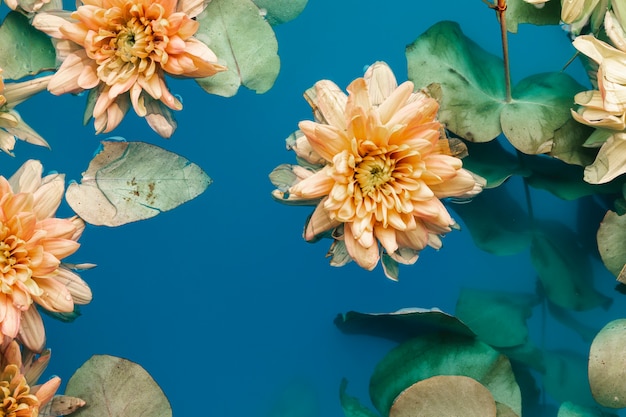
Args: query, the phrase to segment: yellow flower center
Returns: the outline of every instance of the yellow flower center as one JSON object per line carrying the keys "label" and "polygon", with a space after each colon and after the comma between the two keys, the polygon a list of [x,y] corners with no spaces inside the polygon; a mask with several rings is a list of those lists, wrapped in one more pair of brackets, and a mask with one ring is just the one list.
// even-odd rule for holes
{"label": "yellow flower center", "polygon": [[30,259],[23,240],[13,235],[8,235],[8,229],[6,226],[2,228],[4,233],[0,233],[0,236],[4,235],[4,237],[0,242],[0,291],[4,293],[12,293],[12,287],[15,283],[17,279],[24,281],[28,279],[32,276],[32,272],[30,268]]}
{"label": "yellow flower center", "polygon": [[0,376],[0,417],[30,417],[37,414],[39,406],[39,399],[34,395],[30,394],[30,388],[26,381],[24,375],[20,373],[19,369],[15,364],[7,365]]}
{"label": "yellow flower center", "polygon": [[367,156],[355,167],[355,177],[364,195],[371,195],[393,179],[394,162],[387,158],[380,156]]}

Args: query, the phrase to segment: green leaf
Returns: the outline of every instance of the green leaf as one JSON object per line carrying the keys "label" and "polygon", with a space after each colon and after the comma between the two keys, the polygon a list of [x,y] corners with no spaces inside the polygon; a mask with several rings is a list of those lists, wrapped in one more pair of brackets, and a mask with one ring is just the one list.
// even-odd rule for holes
{"label": "green leaf", "polygon": [[352,311],[337,315],[334,321],[335,325],[343,332],[349,334],[367,334],[392,340],[399,342],[403,342],[418,336],[434,332],[446,332],[471,337],[475,336],[471,329],[457,318],[438,309],[407,308],[391,313],[363,313]]}
{"label": "green leaf", "polygon": [[507,30],[512,33],[517,33],[519,24],[527,23],[535,25],[557,25],[560,21],[560,14],[561,9],[559,1],[549,1],[543,4],[543,8],[538,8],[533,5],[522,0],[507,0],[507,7],[505,15]]}
{"label": "green leaf", "polygon": [[408,78],[419,88],[425,87],[433,83],[439,83],[442,91],[441,104],[438,117],[448,129],[457,135],[472,142],[487,142],[501,134],[500,119],[500,111],[504,105],[505,89],[503,74],[503,62],[501,58],[489,53],[463,34],[457,22],[444,21],[435,24],[408,46],[406,50],[408,65]]}
{"label": "green leaf", "polygon": [[156,382],[141,366],[125,359],[106,355],[94,355],[80,367],[69,380],[65,394],[83,399],[88,404],[71,414],[76,417],[125,417],[129,416],[140,417],[172,417],[172,412],[169,402]]}
{"label": "green leaf", "polygon": [[447,335],[429,335],[405,342],[390,351],[376,367],[370,381],[370,396],[373,404],[383,416],[387,416],[393,402],[400,393],[413,384],[436,375],[461,375],[475,379],[488,389],[496,401],[506,404],[517,414],[521,414],[521,395],[508,359],[484,343],[466,337]]}
{"label": "green leaf", "polygon": [[529,248],[531,235],[530,230],[530,223],[527,212],[522,209],[517,201],[511,197],[509,192],[504,186],[493,189],[484,190],[469,203],[453,205],[452,209],[459,215],[468,229],[477,247],[484,251],[496,255],[509,255],[518,253]]}
{"label": "green leaf", "polygon": [[34,75],[47,70],[54,70],[56,66],[56,53],[49,37],[30,25],[27,18],[18,12],[9,12],[0,27],[0,66],[3,70],[2,78],[16,80],[29,75]]}
{"label": "green leaf", "polygon": [[501,124],[503,132],[509,141],[519,150],[527,154],[549,153],[552,149],[555,134],[567,121],[572,120],[570,110],[574,95],[585,88],[567,74],[560,72],[556,73],[546,73],[533,75],[524,79],[514,87],[512,93],[514,99],[501,110]]}
{"label": "green leaf", "polygon": [[579,353],[570,351],[547,351],[544,355],[546,370],[543,376],[543,384],[546,392],[551,397],[558,402],[572,401],[584,406],[597,406],[592,396],[587,376],[587,358]]}
{"label": "green leaf", "polygon": [[567,401],[563,403],[559,408],[557,417],[617,417],[617,414],[608,413],[604,412],[596,407],[584,406],[579,405],[572,402]]}
{"label": "green leaf", "polygon": [[351,396],[346,393],[348,381],[344,377],[341,382],[340,389],[340,401],[345,417],[379,417],[378,415],[367,408],[361,404],[357,398]]}
{"label": "green leaf", "polygon": [[462,288],[456,306],[455,315],[474,331],[480,340],[494,347],[512,347],[525,344],[528,337],[528,329],[525,321],[532,315],[532,308],[539,303],[540,298],[533,294],[509,293]]}
{"label": "green leaf", "polygon": [[549,154],[554,157],[566,163],[575,165],[586,166],[592,163],[597,153],[597,150],[583,146],[595,130],[587,126],[579,123],[573,119],[569,119],[564,125],[555,131],[554,139],[552,148]]}
{"label": "green leaf", "polygon": [[253,0],[254,2],[261,10],[265,12],[265,17],[271,25],[278,25],[294,19],[302,12],[306,5],[308,0]]}
{"label": "green leaf", "polygon": [[530,175],[530,171],[520,165],[518,157],[507,151],[497,139],[486,143],[466,143],[468,150],[468,155],[463,160],[463,167],[470,171],[479,175],[487,180],[486,188],[494,188],[500,185],[513,175],[525,176]]}
{"label": "green leaf", "polygon": [[626,215],[619,215],[615,212],[609,210],[600,224],[597,235],[598,248],[603,262],[607,269],[617,277],[619,277],[626,263]]}
{"label": "green leaf", "polygon": [[435,376],[417,382],[399,394],[395,400],[389,413],[389,417],[434,417],[462,415],[464,417],[497,417],[496,403],[489,390],[473,378],[462,376],[453,376]]}
{"label": "green leaf", "polygon": [[624,355],[624,347],[626,343],[626,319],[617,319],[607,324],[597,335],[590,348],[588,368],[589,375],[589,382],[594,399],[600,404],[606,407],[617,408],[622,408],[626,407],[626,364],[626,355]]}
{"label": "green leaf", "polygon": [[212,0],[201,14],[197,18],[200,26],[195,36],[211,48],[228,70],[206,78],[195,79],[199,85],[208,92],[228,97],[237,94],[240,84],[259,93],[264,93],[272,87],[280,69],[280,60],[277,54],[278,47],[275,35],[270,25],[261,15],[257,6],[250,0]]}
{"label": "green leaf", "polygon": [[600,306],[607,308],[612,304],[612,299],[598,292],[593,286],[593,273],[589,255],[578,243],[576,235],[564,224],[555,221],[549,222],[545,221],[534,228],[530,251],[532,263],[538,275],[546,296],[557,306],[578,311],[591,309]]}
{"label": "green leaf", "polygon": [[102,148],[91,161],[87,170],[82,177],[81,184],[75,183],[70,184],[66,192],[66,199],[71,208],[88,223],[95,225],[117,226],[155,216],[161,212],[170,210],[198,196],[210,185],[211,179],[196,165],[178,155],[151,144],[140,142],[102,141]]}

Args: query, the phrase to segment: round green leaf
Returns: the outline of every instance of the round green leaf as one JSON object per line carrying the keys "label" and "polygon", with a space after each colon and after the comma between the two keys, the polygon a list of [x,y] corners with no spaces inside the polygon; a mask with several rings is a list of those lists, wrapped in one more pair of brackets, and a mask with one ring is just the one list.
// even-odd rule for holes
{"label": "round green leaf", "polygon": [[306,5],[308,0],[253,0],[256,5],[263,11],[265,12],[265,17],[271,25],[276,25],[284,23],[294,19],[302,12]]}
{"label": "round green leaf", "polygon": [[591,345],[588,364],[589,382],[594,399],[603,406],[614,408],[626,408],[626,356],[623,351],[626,344],[626,319],[618,319],[607,324],[598,334]]}
{"label": "round green leaf", "polygon": [[598,249],[603,262],[607,269],[616,276],[619,276],[626,263],[626,215],[619,215],[615,212],[609,210],[600,224],[597,235]]}
{"label": "round green leaf", "polygon": [[465,417],[496,417],[497,413],[495,401],[489,390],[474,379],[464,376],[435,376],[415,383],[402,392],[395,400],[389,413],[389,417],[436,417],[461,415]]}
{"label": "round green leaf", "polygon": [[505,17],[508,31],[512,33],[517,33],[519,24],[527,23],[537,25],[555,25],[559,24],[561,18],[560,13],[561,9],[559,1],[549,1],[543,4],[543,7],[539,8],[523,0],[508,0],[506,3],[507,7]]}
{"label": "round green leaf", "polygon": [[571,117],[570,109],[574,95],[585,88],[577,83],[572,77],[562,72],[550,73],[536,74],[526,78],[514,87],[512,93],[514,99],[501,110],[501,122],[502,130],[509,141],[519,150],[527,154],[547,153],[552,150],[555,134]]}
{"label": "round green leaf", "polygon": [[169,402],[156,382],[141,366],[125,359],[106,355],[94,355],[79,368],[69,380],[65,394],[83,399],[87,405],[71,414],[76,417],[155,417],[172,417],[172,412]]}
{"label": "round green leaf", "polygon": [[617,417],[617,414],[608,413],[604,412],[596,407],[584,406],[579,405],[569,401],[565,401],[567,402],[563,402],[559,408],[557,417]]}
{"label": "round green leaf", "polygon": [[198,196],[210,185],[211,179],[196,165],[178,155],[151,144],[140,142],[102,141],[102,148],[92,160],[80,183],[71,183],[66,192],[66,199],[71,208],[88,223],[96,225],[116,226],[153,217],[161,212],[170,210]]}
{"label": "round green leaf", "polygon": [[526,321],[532,314],[532,308],[539,303],[540,298],[533,294],[509,293],[462,288],[456,306],[455,315],[474,331],[482,341],[494,347],[511,347],[522,345],[527,341],[528,333]]}
{"label": "round green leaf", "polygon": [[408,387],[417,382],[438,375],[463,375],[476,380],[489,389],[495,400],[507,405],[519,415],[521,411],[521,395],[508,359],[484,343],[467,337],[439,334],[416,338],[401,344],[389,352],[376,367],[370,381],[370,396],[373,404],[382,415],[386,416],[395,398]]}
{"label": "round green leaf", "polygon": [[52,70],[56,68],[56,54],[50,38],[30,25],[28,18],[18,12],[9,12],[0,27],[0,66],[3,70],[2,78],[16,80],[29,75],[34,75],[46,70]]}
{"label": "round green leaf", "polygon": [[227,66],[228,70],[206,78],[195,79],[199,85],[208,92],[228,97],[235,95],[241,84],[259,93],[264,93],[272,87],[280,69],[280,60],[277,54],[278,47],[275,35],[270,25],[261,15],[258,7],[250,0],[212,0],[201,14],[197,18],[200,26],[195,36],[211,48],[223,64]]}
{"label": "round green leaf", "polygon": [[500,112],[504,104],[505,92],[503,59],[489,53],[463,34],[457,22],[444,21],[435,24],[408,46],[406,50],[408,65],[408,77],[419,89],[434,83],[440,84],[442,93],[439,118],[450,131],[463,138],[473,142],[484,142],[492,140],[501,133],[500,120]]}

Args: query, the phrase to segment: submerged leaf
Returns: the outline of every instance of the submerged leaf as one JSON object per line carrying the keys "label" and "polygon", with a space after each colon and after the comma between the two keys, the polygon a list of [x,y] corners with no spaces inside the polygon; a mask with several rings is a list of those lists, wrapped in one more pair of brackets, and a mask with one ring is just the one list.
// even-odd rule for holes
{"label": "submerged leaf", "polygon": [[141,366],[125,359],[106,355],[94,355],[79,368],[70,379],[67,385],[66,394],[81,398],[88,404],[71,415],[77,417],[125,417],[129,416],[140,417],[172,417],[172,412],[169,402],[156,382]]}
{"label": "submerged leaf", "polygon": [[46,70],[54,70],[56,66],[56,53],[50,38],[30,25],[28,18],[17,12],[9,12],[0,27],[0,66],[3,70],[2,78],[16,80],[29,75],[34,75]]}
{"label": "submerged leaf", "polygon": [[566,225],[555,222],[544,222],[534,229],[531,247],[531,261],[536,270],[546,296],[557,306],[578,311],[591,309],[600,306],[607,308],[612,304],[612,299],[598,292],[593,286],[593,273],[589,256],[579,245],[575,234]]}
{"label": "submerged leaf", "polygon": [[528,333],[526,321],[532,314],[532,308],[539,303],[540,298],[533,294],[509,293],[462,288],[456,306],[455,315],[474,331],[480,340],[494,347],[511,347],[522,345],[527,341]]}
{"label": "submerged leaf", "polygon": [[610,322],[598,333],[591,346],[588,365],[589,381],[594,399],[603,406],[614,408],[626,408],[626,356],[623,351],[626,344],[626,319],[619,319]]}
{"label": "submerged leaf", "polygon": [[196,165],[176,154],[150,144],[139,142],[103,141],[101,150],[92,160],[80,183],[71,183],[66,192],[66,199],[71,208],[88,223],[96,225],[116,226],[153,217],[161,212],[170,210],[198,196],[210,185],[211,179]]}
{"label": "submerged leaf", "polygon": [[438,375],[462,375],[475,379],[488,389],[496,401],[506,404],[517,414],[521,414],[521,395],[508,359],[484,343],[467,337],[448,335],[428,335],[405,342],[390,351],[376,367],[370,381],[370,396],[373,404],[384,417],[398,395],[414,383]]}
{"label": "submerged leaf", "polygon": [[450,131],[471,142],[484,142],[492,140],[501,133],[500,120],[500,111],[504,105],[505,91],[503,63],[502,59],[486,51],[462,33],[459,25],[454,22],[444,21],[435,24],[408,46],[406,50],[408,65],[408,77],[419,89],[434,83],[440,84],[442,92],[441,103],[438,116]]}
{"label": "submerged leaf", "polygon": [[333,323],[343,332],[350,334],[367,334],[392,340],[398,342],[403,342],[418,336],[435,332],[446,332],[471,337],[475,336],[471,329],[457,318],[438,309],[407,308],[391,313],[362,313],[354,311],[350,311],[344,314],[338,314]]}
{"label": "submerged leaf", "polygon": [[294,19],[302,12],[306,5],[308,0],[253,0],[267,20],[272,25],[276,25],[284,23]]}
{"label": "submerged leaf", "polygon": [[489,390],[471,377],[450,375],[452,376],[435,376],[417,382],[406,389],[396,397],[388,417],[434,417],[462,415],[464,417],[496,417],[497,413],[495,401]]}
{"label": "submerged leaf", "polygon": [[587,406],[592,406],[597,405],[592,396],[587,376],[587,358],[579,353],[570,351],[547,351],[544,355],[546,370],[543,376],[543,383],[546,393],[559,402],[570,401]]}
{"label": "submerged leaf", "polygon": [[497,188],[484,190],[469,203],[451,206],[459,215],[469,230],[476,246],[482,250],[495,255],[509,255],[518,253],[529,248],[531,237],[529,216],[512,197],[506,187]]}
{"label": "submerged leaf", "polygon": [[479,175],[487,180],[486,188],[494,188],[499,186],[513,175],[526,176],[530,174],[529,170],[520,165],[519,158],[506,150],[502,145],[499,140],[495,140],[485,143],[467,143],[468,152],[468,156],[463,159],[463,167],[474,173]]}
{"label": "submerged leaf", "polygon": [[345,417],[379,417],[378,415],[370,410],[366,407],[361,404],[357,398],[351,396],[346,393],[347,387],[348,382],[344,377],[341,382],[340,389],[340,401]]}
{"label": "submerged leaf", "polygon": [[275,35],[270,25],[261,15],[257,6],[250,0],[212,0],[201,14],[197,18],[200,26],[195,36],[211,48],[219,58],[221,63],[226,65],[228,70],[206,78],[195,79],[199,85],[208,92],[228,97],[235,95],[241,84],[259,93],[264,93],[272,87],[280,69],[280,60],[277,54],[278,47]]}
{"label": "submerged leaf", "polygon": [[608,413],[604,412],[596,407],[584,406],[579,405],[569,401],[567,401],[562,403],[558,411],[557,417],[617,417],[617,414]]}

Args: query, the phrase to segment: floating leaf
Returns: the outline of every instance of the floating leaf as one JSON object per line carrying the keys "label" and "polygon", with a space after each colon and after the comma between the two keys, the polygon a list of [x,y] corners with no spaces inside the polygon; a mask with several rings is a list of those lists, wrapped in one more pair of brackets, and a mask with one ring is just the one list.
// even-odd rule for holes
{"label": "floating leaf", "polygon": [[56,54],[50,38],[30,25],[28,18],[18,12],[9,12],[0,27],[0,66],[3,70],[2,78],[16,80],[29,75],[34,75],[46,70],[52,70],[56,68]]}
{"label": "floating leaf", "polygon": [[[626,263],[626,215],[619,215],[615,212],[609,210],[600,224],[597,235],[598,248],[603,262],[607,269],[617,277],[619,277]],[[622,282],[626,283],[626,280]]]}
{"label": "floating leaf", "polygon": [[526,176],[531,174],[529,170],[520,165],[519,158],[506,150],[498,140],[494,140],[486,143],[467,143],[468,152],[468,156],[463,159],[463,167],[474,173],[479,175],[487,180],[486,188],[494,188],[499,186],[510,177],[514,175]]}
{"label": "floating leaf", "polygon": [[560,2],[556,1],[543,3],[541,8],[537,8],[532,4],[528,3],[523,0],[508,0],[506,3],[507,7],[505,15],[506,20],[507,30],[512,33],[517,33],[519,24],[527,23],[535,25],[555,25],[559,24],[561,18],[560,13],[561,9]]}
{"label": "floating leaf", "polygon": [[531,247],[531,261],[538,275],[546,296],[557,306],[578,311],[591,309],[600,306],[607,308],[611,305],[612,299],[598,292],[593,286],[593,274],[589,256],[579,245],[575,234],[566,225],[555,222],[544,222],[534,229]]}
{"label": "floating leaf", "polygon": [[444,332],[473,337],[474,333],[463,323],[457,318],[438,309],[407,308],[391,313],[363,313],[352,311],[337,315],[334,321],[335,325],[344,333],[355,334],[367,334],[392,340],[398,342],[404,342],[417,336],[435,332]]}
{"label": "floating leaf", "polygon": [[497,413],[495,401],[489,390],[474,379],[464,376],[434,376],[415,383],[402,392],[395,400],[389,413],[389,417],[436,417],[461,415],[465,417],[496,417]]}
{"label": "floating leaf", "polygon": [[505,91],[503,62],[501,58],[489,53],[463,34],[457,22],[444,21],[435,24],[408,46],[406,50],[408,65],[408,77],[419,89],[434,83],[440,84],[442,91],[441,104],[438,115],[439,119],[455,134],[472,142],[484,142],[492,140],[501,133],[500,120],[500,111],[504,105]]}
{"label": "floating leaf", "polygon": [[308,0],[253,0],[256,5],[265,13],[265,17],[271,25],[276,25],[284,23],[294,19],[302,12],[306,5]]}
{"label": "floating leaf", "polygon": [[455,315],[474,331],[480,340],[494,347],[512,347],[524,344],[527,340],[528,332],[526,321],[532,314],[532,308],[540,302],[539,297],[533,294],[509,293],[462,288],[456,306]]}
{"label": "floating leaf", "polygon": [[506,187],[484,190],[470,202],[466,204],[460,204],[452,206],[453,210],[459,215],[468,229],[477,247],[484,251],[496,255],[509,255],[518,253],[527,249],[530,244],[531,235],[528,215],[512,197]]}
{"label": "floating leaf", "polygon": [[200,26],[195,36],[210,47],[216,54],[222,63],[227,66],[228,70],[206,78],[195,79],[199,85],[208,92],[228,97],[233,96],[241,84],[259,93],[264,93],[272,87],[280,69],[280,60],[277,54],[278,47],[275,35],[270,25],[261,15],[257,6],[250,0],[212,0],[201,14],[197,18]]}
{"label": "floating leaf", "polygon": [[614,408],[626,408],[626,356],[623,351],[626,344],[626,319],[619,319],[610,322],[598,333],[591,346],[590,350],[588,368],[589,382],[594,399],[603,406]]}
{"label": "floating leaf", "polygon": [[564,125],[555,131],[552,149],[549,154],[554,157],[566,163],[575,165],[586,166],[592,163],[598,150],[582,146],[595,129],[577,122],[571,117]]}
{"label": "floating leaf", "polygon": [[70,184],[66,192],[66,199],[71,208],[88,223],[96,225],[117,226],[155,216],[161,212],[170,210],[198,196],[210,185],[211,179],[196,165],[176,154],[153,145],[141,142],[102,141],[102,148],[92,160],[83,176],[80,184],[74,183]]}
{"label": "floating leaf", "polygon": [[347,386],[348,382],[345,378],[341,380],[340,391],[340,401],[345,417],[379,417],[378,415],[370,410],[366,407],[361,404],[357,398],[351,396],[346,393]]}
{"label": "floating leaf", "polygon": [[524,79],[514,87],[512,92],[513,100],[502,109],[501,116],[502,131],[514,147],[527,154],[536,154],[547,153],[552,150],[555,134],[567,122],[572,120],[570,111],[573,96],[585,88],[567,74],[562,72],[551,73],[536,74]]}
{"label": "floating leaf", "polygon": [[370,395],[373,405],[385,417],[395,398],[408,387],[417,382],[438,375],[462,375],[475,379],[488,389],[496,401],[506,404],[517,414],[521,414],[521,395],[508,359],[484,343],[470,338],[454,335],[430,335],[416,338],[401,344],[389,352],[377,365],[370,381]]}
{"label": "floating leaf", "polygon": [[141,366],[125,359],[106,355],[94,355],[76,371],[67,384],[66,394],[81,398],[88,404],[71,415],[77,417],[126,417],[130,416],[139,417],[172,417],[172,412],[169,402],[156,382]]}

